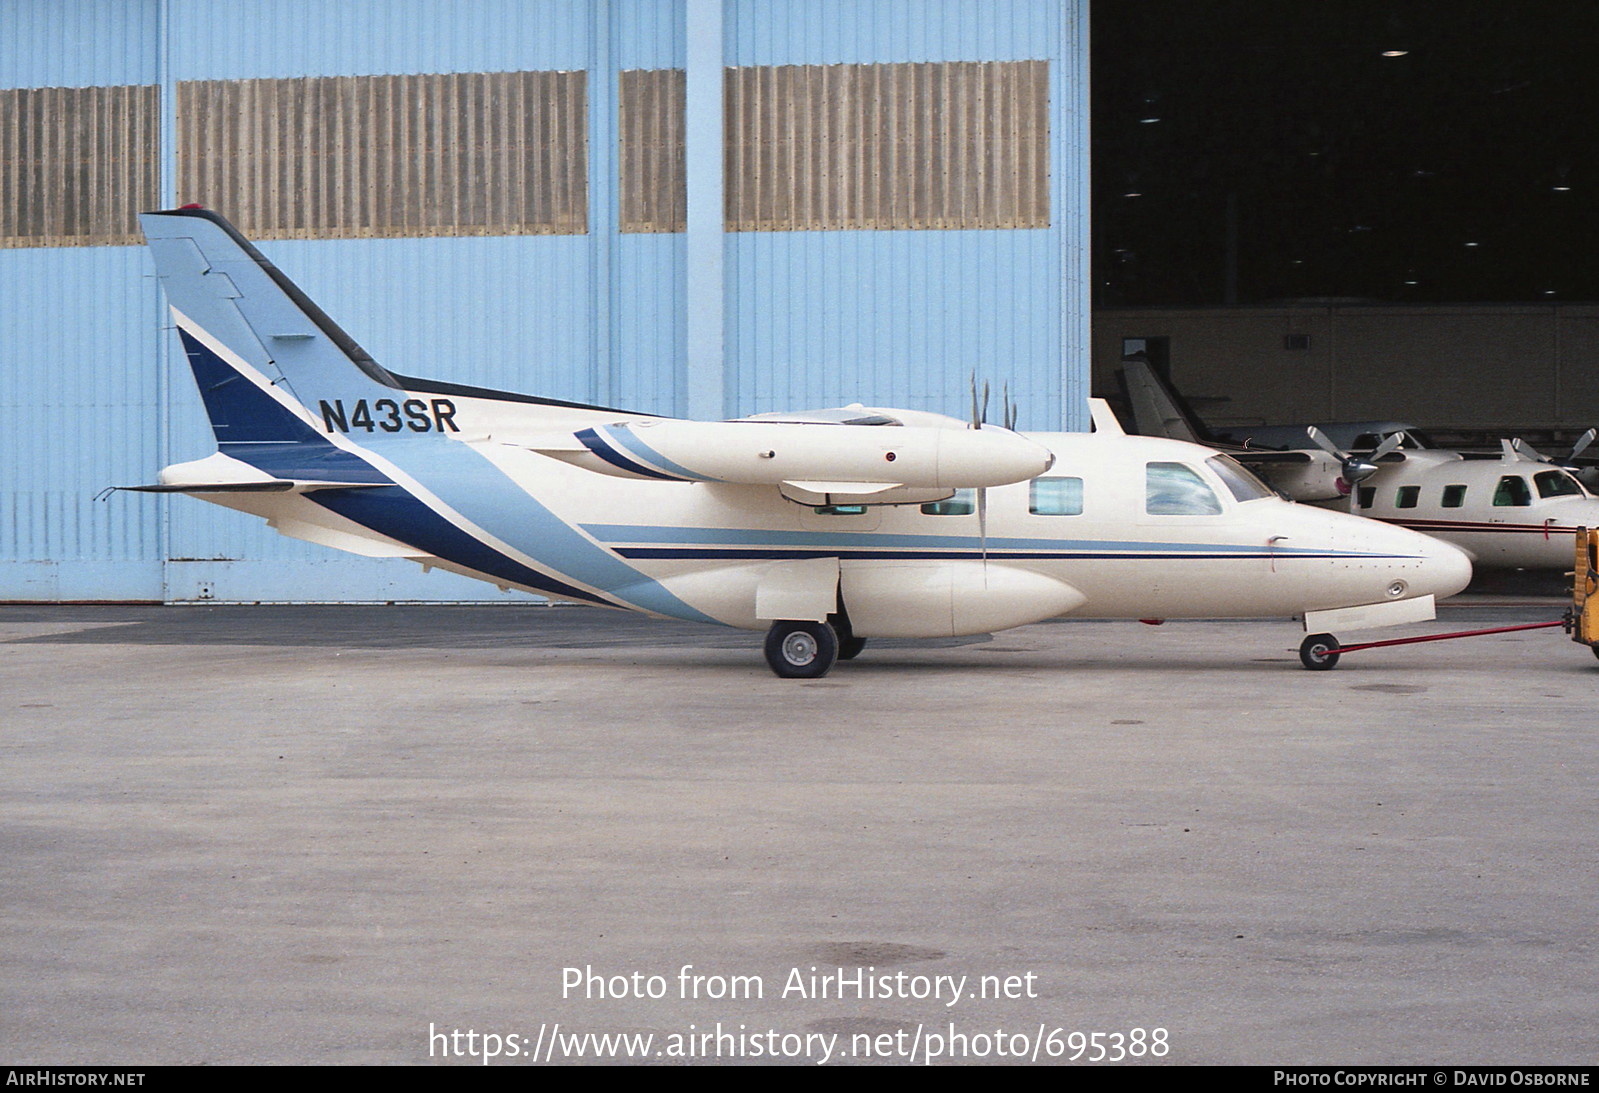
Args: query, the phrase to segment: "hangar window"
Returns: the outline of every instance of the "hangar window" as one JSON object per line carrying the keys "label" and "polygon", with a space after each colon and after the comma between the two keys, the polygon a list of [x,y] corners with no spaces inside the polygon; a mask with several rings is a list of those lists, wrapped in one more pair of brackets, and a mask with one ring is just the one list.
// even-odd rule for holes
{"label": "hangar window", "polygon": [[1525,478],[1515,475],[1506,475],[1501,478],[1495,492],[1493,504],[1498,507],[1515,507],[1530,506],[1531,502],[1530,488]]}
{"label": "hangar window", "polygon": [[1075,477],[1036,478],[1030,483],[1029,512],[1038,515],[1080,515],[1083,511],[1083,479]]}
{"label": "hangar window", "polygon": [[1467,486],[1463,484],[1452,484],[1444,487],[1442,494],[1441,505],[1445,508],[1457,508],[1462,507],[1467,491]]}
{"label": "hangar window", "polygon": [[1195,469],[1184,464],[1172,462],[1151,462],[1146,465],[1146,513],[1153,515],[1218,515],[1223,511],[1219,499]]}
{"label": "hangar window", "polygon": [[184,81],[176,86],[178,200],[226,210],[240,229],[258,239],[586,234],[588,194],[587,91],[584,71],[525,71]]}
{"label": "hangar window", "polygon": [[726,210],[728,231],[1040,229],[1050,227],[1049,61],[1016,61],[747,66],[729,68],[726,77]]}
{"label": "hangar window", "polygon": [[623,233],[684,232],[686,225],[685,97],[686,75],[683,69],[621,71],[619,87],[620,226]]}
{"label": "hangar window", "polygon": [[1399,487],[1396,493],[1395,507],[1399,509],[1411,509],[1417,507],[1420,490],[1420,485],[1408,485]]}
{"label": "hangar window", "polygon": [[152,85],[63,88],[16,88],[0,90],[0,247],[126,245],[142,242],[135,218],[136,211],[157,206],[159,195],[157,141],[159,126],[158,88]]}
{"label": "hangar window", "polygon": [[972,515],[975,511],[975,489],[960,489],[950,498],[943,501],[928,503],[920,506],[920,510],[923,514],[941,516],[959,516]]}
{"label": "hangar window", "polygon": [[1533,479],[1540,498],[1549,498],[1563,496],[1582,496],[1585,492],[1579,482],[1565,471],[1552,470],[1536,474]]}

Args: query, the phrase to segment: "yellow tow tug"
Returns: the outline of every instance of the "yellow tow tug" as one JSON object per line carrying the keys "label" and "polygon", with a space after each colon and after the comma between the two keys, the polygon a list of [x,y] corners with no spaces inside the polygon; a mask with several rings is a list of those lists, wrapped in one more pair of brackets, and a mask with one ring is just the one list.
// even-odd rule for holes
{"label": "yellow tow tug", "polygon": [[1573,576],[1573,603],[1565,618],[1565,628],[1574,641],[1587,645],[1599,658],[1599,529],[1579,528],[1576,536],[1575,557]]}

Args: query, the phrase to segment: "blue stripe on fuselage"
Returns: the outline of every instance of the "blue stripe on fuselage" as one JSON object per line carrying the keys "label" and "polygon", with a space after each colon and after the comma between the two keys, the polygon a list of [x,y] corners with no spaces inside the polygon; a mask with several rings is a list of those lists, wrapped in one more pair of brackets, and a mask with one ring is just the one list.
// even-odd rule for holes
{"label": "blue stripe on fuselage", "polygon": [[[997,550],[991,547],[985,552],[974,544],[963,549],[941,550],[903,550],[889,549],[861,550],[842,548],[784,548],[618,547],[617,552],[626,558],[649,559],[698,559],[761,560],[835,557],[846,559],[939,560],[1035,560],[1058,561],[1098,560],[1256,560],[1289,561],[1309,559],[1346,559],[1349,555],[1306,552],[1283,556],[1255,548],[1253,553],[1222,552],[1218,553],[1159,551],[1094,551],[1077,549],[1044,551]],[[1363,555],[1372,558],[1404,557],[1388,555]]]}
{"label": "blue stripe on fuselage", "polygon": [[771,547],[814,548],[835,553],[845,549],[869,550],[919,548],[958,550],[1034,551],[1052,556],[1078,551],[1158,552],[1176,556],[1199,554],[1277,557],[1413,558],[1419,555],[1330,550],[1310,547],[1275,547],[1267,551],[1258,545],[1215,543],[1178,543],[1155,540],[1105,540],[1033,537],[1026,538],[951,534],[947,535],[850,531],[800,531],[775,529],[668,527],[604,524],[586,524],[581,527],[599,540],[624,550],[618,544],[667,544],[682,549],[713,546],[753,548]]}

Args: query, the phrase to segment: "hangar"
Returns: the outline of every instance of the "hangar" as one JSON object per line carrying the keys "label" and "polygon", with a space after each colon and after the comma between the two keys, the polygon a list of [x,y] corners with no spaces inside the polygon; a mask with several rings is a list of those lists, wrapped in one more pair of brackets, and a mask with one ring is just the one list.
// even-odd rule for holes
{"label": "hangar", "polygon": [[209,451],[212,443],[133,222],[137,210],[194,202],[225,212],[379,361],[404,373],[629,409],[712,418],[857,401],[962,413],[973,373],[1012,390],[1025,428],[1086,427],[1088,323],[1087,0],[893,0],[865,5],[836,0],[501,0],[312,5],[273,0],[217,5],[194,0],[24,0],[8,5],[0,69],[0,305],[10,380],[0,412],[0,601],[480,601],[481,585],[282,540],[256,520],[186,501],[96,493]]}

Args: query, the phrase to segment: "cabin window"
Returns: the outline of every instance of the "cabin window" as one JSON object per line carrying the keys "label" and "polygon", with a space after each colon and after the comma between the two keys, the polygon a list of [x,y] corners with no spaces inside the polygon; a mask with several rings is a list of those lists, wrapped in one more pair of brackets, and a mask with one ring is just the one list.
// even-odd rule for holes
{"label": "cabin window", "polygon": [[1362,509],[1368,509],[1372,507],[1374,503],[1376,490],[1375,487],[1367,486],[1361,486],[1357,490],[1358,507]]}
{"label": "cabin window", "polygon": [[1223,511],[1219,499],[1195,469],[1185,464],[1172,462],[1151,462],[1146,465],[1146,513],[1153,515],[1218,515]]}
{"label": "cabin window", "polygon": [[1399,487],[1396,493],[1395,507],[1399,509],[1412,509],[1417,507],[1420,490],[1420,485],[1408,485]]}
{"label": "cabin window", "polygon": [[975,511],[975,501],[976,491],[971,489],[959,489],[950,499],[921,505],[920,510],[923,514],[939,516],[961,516],[972,515]]}
{"label": "cabin window", "polygon": [[1207,460],[1207,464],[1218,474],[1236,500],[1243,502],[1274,496],[1273,491],[1243,465],[1230,456],[1215,456]]}
{"label": "cabin window", "polygon": [[1083,511],[1083,479],[1075,477],[1035,478],[1030,484],[1029,512],[1038,515],[1080,515]]}
{"label": "cabin window", "polygon": [[1563,496],[1582,496],[1585,492],[1579,482],[1565,471],[1551,470],[1534,475],[1533,480],[1540,498],[1549,498]]}
{"label": "cabin window", "polygon": [[1531,502],[1530,488],[1525,478],[1515,475],[1509,475],[1501,477],[1494,495],[1493,504],[1497,507],[1517,507],[1530,506]]}
{"label": "cabin window", "polygon": [[1444,487],[1442,494],[1441,505],[1445,508],[1459,508],[1463,505],[1467,490],[1467,486],[1463,484],[1452,484]]}
{"label": "cabin window", "polygon": [[857,516],[866,514],[866,505],[836,505],[818,507],[814,508],[814,512],[819,515],[830,516]]}

